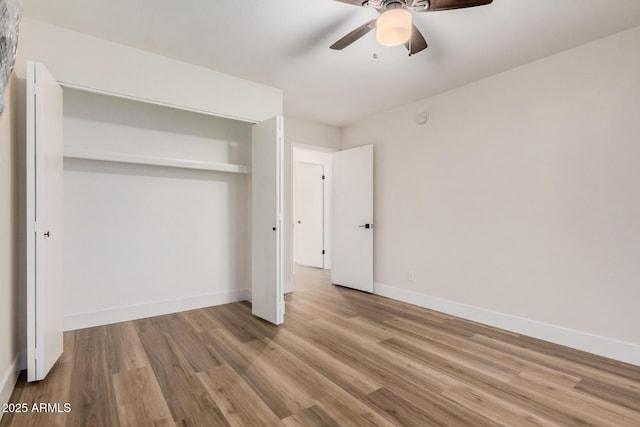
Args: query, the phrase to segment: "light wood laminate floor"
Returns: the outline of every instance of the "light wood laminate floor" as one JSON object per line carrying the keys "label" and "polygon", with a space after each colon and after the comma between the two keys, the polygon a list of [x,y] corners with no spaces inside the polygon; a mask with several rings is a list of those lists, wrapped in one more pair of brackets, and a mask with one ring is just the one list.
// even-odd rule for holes
{"label": "light wood laminate floor", "polygon": [[0,426],[270,426],[607,426],[640,426],[640,368],[398,302],[330,285],[328,275],[319,269],[297,268],[295,293],[287,297],[285,326],[274,327],[251,316],[249,303],[238,303],[65,333],[65,353],[45,381],[28,385],[22,375],[11,399],[14,403],[70,403],[72,412],[5,414]]}

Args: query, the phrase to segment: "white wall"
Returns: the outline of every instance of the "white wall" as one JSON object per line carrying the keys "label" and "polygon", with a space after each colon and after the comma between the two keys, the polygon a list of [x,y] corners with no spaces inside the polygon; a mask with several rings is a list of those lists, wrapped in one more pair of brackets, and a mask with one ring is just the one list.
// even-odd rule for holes
{"label": "white wall", "polygon": [[[5,103],[5,109],[0,119],[0,405],[8,401],[17,377],[19,345],[18,330],[18,277],[17,232],[18,226],[17,213],[18,161],[17,96],[17,81],[12,79],[6,91]],[[4,415],[0,411],[0,418]]]}
{"label": "white wall", "polygon": [[[640,198],[637,191],[640,184],[640,49],[639,27],[400,108],[370,117],[343,130],[343,148],[375,143],[375,198],[376,220],[374,277],[377,291],[434,307],[584,349],[640,364],[640,331],[636,306],[640,300]],[[429,121],[422,127],[413,121],[419,111],[429,112]],[[407,281],[409,269],[415,271],[415,281]]]}
{"label": "white wall", "polygon": [[293,291],[292,275],[293,243],[293,207],[292,198],[293,144],[297,144],[331,149],[336,150],[340,148],[341,140],[341,130],[335,127],[322,124],[303,119],[287,116],[284,122],[285,143],[284,150],[284,223],[289,225],[284,231],[284,292],[288,293]]}
{"label": "white wall", "polygon": [[324,183],[323,210],[324,226],[323,230],[324,236],[324,248],[325,252],[324,263],[324,269],[332,269],[332,239],[331,237],[333,196],[332,192],[333,184],[333,154],[334,150],[326,148],[322,152],[315,149],[304,148],[294,145],[293,150],[293,162],[299,162],[320,165],[324,167],[325,182]]}
{"label": "white wall", "polygon": [[25,78],[27,60],[34,60],[43,63],[57,80],[87,87],[210,112],[218,115],[258,122],[282,113],[282,91],[277,89],[150,53],[144,51],[58,27],[25,17],[20,24],[20,41],[16,72],[21,79]]}
{"label": "white wall", "polygon": [[[65,327],[69,329],[244,299],[248,285],[246,275],[246,199],[248,175],[71,159],[65,160]],[[248,164],[252,124],[67,89],[64,94],[64,133],[65,149],[71,147],[171,157],[221,163]]]}

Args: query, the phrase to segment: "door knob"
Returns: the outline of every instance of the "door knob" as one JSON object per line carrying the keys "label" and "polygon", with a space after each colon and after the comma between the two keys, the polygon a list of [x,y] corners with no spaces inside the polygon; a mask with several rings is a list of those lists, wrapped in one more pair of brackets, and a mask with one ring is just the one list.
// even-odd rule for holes
{"label": "door knob", "polygon": [[50,238],[50,233],[48,230],[45,234],[44,232],[44,236],[48,238],[49,236]]}
{"label": "door knob", "polygon": [[373,228],[373,224],[366,224],[362,225],[357,226],[360,228],[364,228],[368,229]]}

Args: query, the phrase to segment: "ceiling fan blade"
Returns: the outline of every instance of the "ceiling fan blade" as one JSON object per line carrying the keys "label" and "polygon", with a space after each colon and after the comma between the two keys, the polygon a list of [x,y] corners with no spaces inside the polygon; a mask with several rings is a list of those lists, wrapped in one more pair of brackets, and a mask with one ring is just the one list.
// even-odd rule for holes
{"label": "ceiling fan blade", "polygon": [[362,6],[365,2],[364,0],[334,0],[340,2],[354,5],[358,6]]}
{"label": "ceiling fan blade", "polygon": [[409,52],[410,56],[415,54],[427,48],[428,45],[424,37],[419,30],[414,24],[412,27],[412,34],[410,39],[405,45]]}
{"label": "ceiling fan blade", "polygon": [[368,33],[376,26],[376,19],[373,19],[352,31],[330,46],[331,49],[337,50],[341,50],[348,46]]}
{"label": "ceiling fan blade", "polygon": [[467,8],[486,5],[491,4],[494,0],[429,0],[429,7],[421,10],[417,10],[417,12],[427,12],[447,10]]}

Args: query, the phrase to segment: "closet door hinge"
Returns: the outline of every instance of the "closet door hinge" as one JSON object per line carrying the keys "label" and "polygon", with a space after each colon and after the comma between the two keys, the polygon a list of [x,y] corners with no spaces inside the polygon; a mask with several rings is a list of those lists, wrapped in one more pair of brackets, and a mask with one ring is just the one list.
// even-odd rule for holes
{"label": "closet door hinge", "polygon": [[325,175],[322,175],[322,180],[325,180]]}
{"label": "closet door hinge", "polygon": [[322,250],[322,254],[325,255],[325,250]]}

